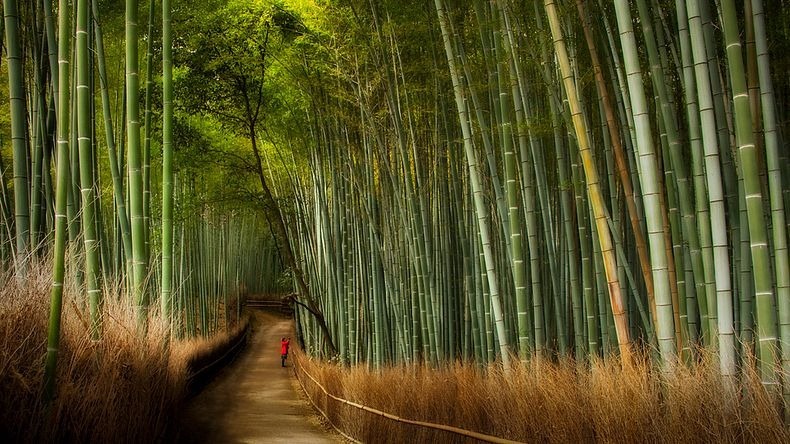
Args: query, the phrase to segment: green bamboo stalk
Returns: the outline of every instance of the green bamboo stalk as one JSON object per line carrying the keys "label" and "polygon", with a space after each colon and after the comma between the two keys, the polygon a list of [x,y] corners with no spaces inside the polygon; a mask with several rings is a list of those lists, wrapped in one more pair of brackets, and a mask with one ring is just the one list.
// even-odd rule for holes
{"label": "green bamboo stalk", "polygon": [[96,197],[94,191],[94,174],[93,167],[90,101],[89,81],[90,74],[88,56],[88,0],[77,0],[77,28],[76,37],[77,93],[78,135],[80,170],[80,189],[83,206],[82,216],[83,238],[86,255],[86,266],[87,288],[90,313],[91,337],[94,341],[99,339],[100,331],[100,317],[99,306],[101,298],[101,271],[99,259],[99,245],[96,230]]}
{"label": "green bamboo stalk", "polygon": [[150,161],[151,155],[151,138],[152,130],[151,126],[152,110],[153,68],[153,38],[155,10],[155,0],[149,0],[148,29],[147,35],[146,58],[145,100],[144,105],[144,139],[142,155],[143,211],[143,219],[145,246],[145,253],[146,261],[150,261],[150,236],[151,214],[150,202],[151,194]]}
{"label": "green bamboo stalk", "polygon": [[[702,138],[700,124],[700,114],[697,96],[697,87],[692,64],[691,42],[689,31],[689,23],[686,10],[685,0],[676,0],[675,6],[682,65],[682,79],[688,126],[688,136],[690,148],[692,155],[692,173],[694,193],[696,207],[698,232],[709,232],[708,200],[705,185],[705,177],[702,164]],[[697,328],[695,310],[697,302],[697,295],[705,291],[704,271],[699,240],[696,247],[690,244],[688,254],[690,261],[685,261],[692,267],[693,279],[687,279],[687,297],[686,306],[690,335],[695,337]]]}
{"label": "green bamboo stalk", "polygon": [[162,128],[163,136],[162,197],[162,264],[161,297],[162,315],[164,319],[172,324],[172,312],[173,252],[174,248],[173,241],[174,228],[173,223],[174,185],[172,133],[173,113],[173,84],[172,79],[173,73],[172,54],[171,17],[171,5],[170,0],[162,0],[162,40],[163,80],[163,124]]}
{"label": "green bamboo stalk", "polygon": [[721,0],[721,14],[734,108],[739,170],[743,178],[749,229],[757,310],[757,321],[759,341],[761,377],[764,385],[773,386],[777,384],[776,373],[777,330],[774,306],[775,300],[771,275],[770,256],[768,249],[760,180],[754,136],[751,124],[752,119],[746,83],[735,5],[732,0]]}
{"label": "green bamboo stalk", "polygon": [[790,401],[790,381],[786,380],[790,372],[790,266],[788,252],[786,224],[786,209],[782,194],[781,148],[777,123],[775,94],[771,76],[765,20],[765,12],[762,0],[751,0],[754,21],[757,64],[760,85],[763,126],[765,137],[766,161],[769,189],[772,229],[771,236],[773,243],[774,268],[779,315],[782,366],[785,376],[783,383],[783,390],[786,406]]}
{"label": "green bamboo stalk", "polygon": [[606,118],[606,124],[616,164],[616,168],[625,196],[626,205],[637,250],[642,276],[644,280],[652,318],[655,318],[655,300],[653,284],[653,278],[645,240],[634,196],[634,191],[627,163],[626,155],[622,144],[619,128],[615,115],[615,110],[603,75],[597,50],[593,39],[589,16],[585,11],[583,0],[575,1],[582,21],[585,38],[592,63],[598,93],[602,100]]}
{"label": "green bamboo stalk", "polygon": [[59,71],[57,63],[58,59],[58,49],[56,35],[55,21],[53,15],[51,2],[47,0],[42,0],[41,2],[44,13],[44,17],[46,37],[48,53],[49,71],[51,81],[52,93],[52,100],[54,104],[52,111],[56,114],[58,110],[59,90]]}
{"label": "green bamboo stalk", "polygon": [[[11,201],[6,184],[6,169],[1,153],[3,146],[2,136],[0,139],[0,213],[2,216],[6,229],[3,233],[4,235],[8,235],[9,242],[14,240],[10,232],[11,222],[13,218],[13,214],[11,210]],[[0,24],[4,23],[1,20]]]}
{"label": "green bamboo stalk", "polygon": [[66,209],[69,191],[69,148],[68,144],[69,100],[69,61],[70,33],[68,0],[59,0],[58,7],[58,85],[57,142],[57,185],[55,225],[55,240],[53,250],[53,282],[51,290],[51,296],[44,380],[44,400],[51,403],[56,391],[57,359],[59,351],[63,288],[64,284],[67,231],[67,220]]}
{"label": "green bamboo stalk", "polygon": [[625,362],[631,362],[630,338],[628,330],[628,322],[618,280],[616,274],[616,267],[611,236],[603,210],[604,204],[599,182],[597,169],[590,149],[590,145],[586,122],[583,117],[574,81],[572,75],[566,47],[562,34],[555,0],[545,0],[544,7],[548,18],[556,54],[562,74],[564,88],[566,92],[582,161],[587,181],[591,209],[593,212],[605,270],[611,307],[614,318],[621,358]]}
{"label": "green bamboo stalk", "polygon": [[705,284],[708,316],[708,340],[713,344],[718,336],[718,315],[711,282],[715,277],[715,264],[712,248],[712,231],[717,230],[719,239],[722,235],[721,231],[726,225],[724,214],[724,193],[719,152],[722,148],[718,146],[718,139],[716,131],[716,121],[715,108],[707,62],[706,48],[704,43],[700,12],[696,2],[686,2],[688,15],[697,93],[698,94],[703,153],[704,160],[696,150],[692,150],[692,158],[696,176],[700,177],[703,173],[703,161],[706,181],[710,218],[705,217],[708,207],[703,199],[703,191],[699,184],[696,192],[697,210],[700,215],[698,225],[700,233]]}
{"label": "green bamboo stalk", "polygon": [[750,248],[748,226],[748,215],[746,209],[745,193],[742,192],[743,180],[739,179],[739,210],[738,214],[740,242],[735,249],[735,254],[739,261],[740,267],[738,279],[739,289],[739,307],[740,311],[739,322],[739,331],[741,335],[739,339],[743,342],[744,356],[756,356],[754,344],[755,300],[754,287],[752,275]]}
{"label": "green bamboo stalk", "polygon": [[[656,28],[659,32],[654,32],[647,3],[643,0],[638,1],[640,20],[644,34],[650,62],[651,77],[658,98],[661,120],[666,133],[667,140],[669,161],[666,165],[667,170],[671,169],[674,176],[673,182],[678,184],[676,196],[680,209],[680,226],[676,222],[674,226],[682,229],[682,237],[692,251],[697,251],[699,247],[694,208],[689,187],[688,169],[682,148],[676,115],[676,111],[667,84],[665,56],[657,45],[657,38],[662,36],[660,27]],[[724,304],[732,305],[732,295],[729,274],[722,274],[717,279],[717,297]],[[726,255],[726,242],[722,244],[717,244],[713,252],[719,260],[726,260],[718,256]],[[720,339],[729,351],[733,351],[735,345],[731,336],[725,334]],[[691,263],[693,269],[700,275],[701,267],[699,261]],[[673,258],[668,254],[670,269],[672,273]],[[734,366],[726,365],[734,371]],[[678,255],[678,259],[682,260],[682,255]]]}
{"label": "green bamboo stalk", "polygon": [[[731,279],[729,269],[728,248],[724,215],[718,203],[712,203],[712,230],[713,256],[715,267],[716,294],[718,311],[717,317],[718,321],[720,363],[722,371],[725,375],[731,376],[735,374],[735,339],[732,320],[733,302]],[[670,127],[670,134],[676,134],[677,130],[671,117],[672,111],[668,109],[665,112],[665,119]],[[685,176],[685,169],[679,154],[672,153],[675,160],[675,165],[679,172]],[[686,193],[680,192],[681,204],[684,208],[688,207]],[[716,171],[710,171],[711,176]],[[689,220],[688,216],[683,219]],[[684,209],[684,213],[688,212]]]}
{"label": "green bamboo stalk", "polygon": [[[498,71],[498,81],[500,92],[500,111],[503,121],[501,138],[503,145],[503,152],[505,167],[505,194],[507,199],[510,243],[510,259],[512,264],[518,320],[518,333],[519,355],[523,361],[528,357],[529,342],[528,317],[526,291],[526,270],[523,250],[521,212],[518,191],[518,179],[516,171],[516,155],[513,145],[512,123],[510,114],[512,105],[518,123],[524,123],[522,102],[518,90],[515,70],[510,71],[510,81],[505,81],[505,64],[501,62]],[[506,29],[502,40],[505,44],[505,48],[499,48],[500,44],[496,36],[499,30],[495,30],[495,48],[498,53],[504,52],[500,58],[510,60],[511,66],[515,66],[513,50],[508,20],[503,7],[499,7],[502,15],[500,24]],[[507,91],[507,86],[511,89],[512,99]]]}
{"label": "green bamboo stalk", "polygon": [[[737,146],[733,118],[732,104],[727,98],[729,94],[727,82],[727,73],[721,69],[724,65],[719,57],[719,40],[716,35],[717,30],[721,28],[720,24],[716,21],[715,12],[709,11],[712,5],[707,2],[697,2],[702,26],[702,33],[704,45],[706,49],[708,70],[713,98],[713,105],[721,165],[720,169],[723,181],[724,191],[724,197],[728,214],[734,214],[740,211],[739,204],[740,199],[738,195],[740,189],[739,180],[733,157]],[[738,245],[740,241],[740,218],[730,218],[728,222],[729,236],[733,245]],[[709,319],[717,322],[716,313],[716,299],[709,299]],[[740,263],[739,254],[737,247],[732,261],[736,265]],[[712,221],[711,228],[716,228]],[[711,334],[718,334],[713,330]]]}
{"label": "green bamboo stalk", "polygon": [[453,85],[455,99],[463,134],[464,145],[475,204],[476,213],[487,273],[487,281],[489,286],[490,296],[503,366],[507,371],[510,367],[509,347],[504,325],[498,282],[494,269],[494,260],[491,245],[489,220],[482,195],[482,187],[478,164],[477,155],[473,148],[471,132],[468,124],[467,111],[462,88],[455,61],[454,51],[448,30],[448,20],[441,0],[435,0],[435,6],[442,31],[444,45]]}
{"label": "green bamboo stalk", "polygon": [[20,29],[20,19],[16,0],[3,0],[4,21],[9,91],[9,98],[11,118],[11,134],[13,154],[15,234],[16,242],[15,261],[17,273],[20,277],[26,274],[28,258],[28,251],[30,236],[30,227],[29,186],[27,158],[28,149],[26,131],[27,114],[24,87],[23,66],[24,62],[22,51]]}
{"label": "green bamboo stalk", "polygon": [[133,263],[132,294],[136,309],[139,327],[144,330],[147,321],[147,309],[148,301],[145,283],[148,267],[145,246],[146,242],[144,221],[143,200],[142,154],[140,145],[138,47],[138,0],[126,0],[126,25],[125,29],[126,37],[126,63],[125,67],[126,85],[127,140],[129,187],[128,194],[129,198]]}
{"label": "green bamboo stalk", "polygon": [[[503,232],[508,232],[508,212],[506,205],[496,160],[493,147],[492,132],[488,119],[485,114],[484,104],[480,100],[475,88],[469,86],[468,91],[471,101],[471,106],[475,113],[480,130],[480,136],[482,140],[490,178],[496,201],[496,206]],[[454,43],[458,50],[458,62],[463,71],[466,85],[474,84],[470,64],[467,62],[463,43],[450,21],[449,25],[454,39]],[[481,42],[483,46],[483,51],[487,62],[491,58],[490,54],[492,50],[489,38],[480,25]],[[479,21],[483,22],[482,1],[474,1],[475,11]],[[510,248],[511,238],[505,238],[509,248]],[[490,73],[494,73],[496,69],[486,69]]]}
{"label": "green bamboo stalk", "polygon": [[114,201],[120,233],[120,237],[122,241],[126,267],[125,269],[127,277],[132,277],[132,245],[130,224],[127,209],[122,176],[120,172],[115,133],[112,123],[110,104],[103,35],[99,21],[99,14],[97,2],[92,1],[92,10],[96,43],[97,63],[100,85],[105,135],[108,151],[109,164],[112,181]]}
{"label": "green bamboo stalk", "polygon": [[654,286],[656,326],[658,340],[665,371],[669,368],[675,357],[674,320],[668,273],[667,246],[665,242],[662,215],[664,211],[660,201],[660,193],[658,177],[660,173],[653,143],[648,111],[646,102],[629,5],[626,0],[617,0],[615,6],[628,83],[628,90],[631,100],[634,122],[637,135],[637,144],[640,169],[639,174],[646,216],[648,239],[650,249],[650,260]]}
{"label": "green bamboo stalk", "polygon": [[[46,88],[43,77],[44,67],[38,44],[33,43],[31,53],[33,77],[32,92],[30,99],[31,112],[30,121],[31,130],[30,135],[31,139],[30,144],[32,151],[30,158],[31,163],[29,172],[30,176],[30,241],[31,251],[36,253],[40,248],[39,242],[42,234],[44,211],[42,207],[43,199],[43,165],[44,151],[48,148],[45,141],[46,135]],[[34,34],[38,35],[36,23],[34,23],[33,30]]]}
{"label": "green bamboo stalk", "polygon": [[[521,199],[524,223],[521,227],[521,234],[526,236],[527,252],[516,251],[514,243],[513,251],[522,257],[513,264],[523,266],[522,261],[529,260],[532,279],[531,286],[531,296],[535,309],[530,317],[530,296],[526,290],[528,282],[525,269],[521,282],[525,287],[523,293],[516,288],[516,307],[518,314],[517,322],[519,337],[524,339],[529,347],[534,349],[537,358],[543,353],[545,341],[543,311],[543,297],[542,280],[539,274],[540,262],[539,255],[538,224],[536,214],[534,169],[532,164],[534,151],[539,148],[534,133],[529,129],[531,117],[527,116],[525,79],[519,71],[518,62],[515,57],[516,48],[507,10],[501,9],[506,29],[506,40],[510,57],[511,86],[517,125],[516,129],[519,148],[519,160],[521,167]],[[575,291],[580,290],[579,281],[571,277],[571,285],[574,290],[574,297],[578,296]],[[521,217],[516,221],[521,225]],[[519,279],[513,282],[518,285]]]}

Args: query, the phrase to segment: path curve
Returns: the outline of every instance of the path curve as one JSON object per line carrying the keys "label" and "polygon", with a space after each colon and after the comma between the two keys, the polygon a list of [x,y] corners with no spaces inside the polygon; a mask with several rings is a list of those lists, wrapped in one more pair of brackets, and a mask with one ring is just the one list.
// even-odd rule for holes
{"label": "path curve", "polygon": [[291,366],[282,369],[279,354],[281,336],[292,336],[291,320],[269,313],[252,310],[254,332],[240,356],[220,373],[203,391],[190,401],[182,418],[180,442],[199,443],[332,443],[341,442],[320,425],[314,411],[299,395]]}

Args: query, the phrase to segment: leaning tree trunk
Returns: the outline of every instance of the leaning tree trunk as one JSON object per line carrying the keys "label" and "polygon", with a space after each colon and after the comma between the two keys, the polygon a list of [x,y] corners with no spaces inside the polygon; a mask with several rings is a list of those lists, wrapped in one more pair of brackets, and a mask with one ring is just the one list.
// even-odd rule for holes
{"label": "leaning tree trunk", "polygon": [[249,134],[252,147],[256,160],[256,168],[263,192],[263,205],[270,223],[270,227],[273,235],[279,241],[280,251],[286,264],[293,272],[301,295],[307,302],[306,306],[308,310],[317,320],[320,328],[326,338],[330,353],[336,356],[337,350],[321,310],[316,301],[312,296],[309,288],[306,283],[303,271],[297,262],[293,252],[286,227],[278,205],[266,181],[260,153],[257,143],[255,128],[251,126]]}

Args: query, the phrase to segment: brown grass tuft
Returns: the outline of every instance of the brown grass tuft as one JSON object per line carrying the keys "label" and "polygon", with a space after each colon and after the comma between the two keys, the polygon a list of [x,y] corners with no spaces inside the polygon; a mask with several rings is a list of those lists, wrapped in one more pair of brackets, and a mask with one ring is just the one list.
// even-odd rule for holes
{"label": "brown grass tuft", "polygon": [[222,347],[226,335],[220,335],[210,340],[180,341],[165,342],[162,324],[153,313],[147,337],[143,338],[136,333],[135,316],[128,303],[118,302],[118,295],[106,294],[105,313],[101,341],[93,343],[89,337],[83,296],[70,291],[64,298],[60,349],[58,363],[58,394],[47,412],[41,401],[51,281],[50,264],[33,265],[24,281],[18,282],[13,278],[5,279],[0,290],[0,436],[11,442],[147,442],[162,439],[171,420],[185,394],[185,386],[189,365],[198,355],[210,353],[213,348]]}
{"label": "brown grass tuft", "polygon": [[679,366],[672,372],[664,373],[654,368],[646,358],[624,368],[617,359],[600,359],[588,364],[578,364],[571,361],[518,363],[508,375],[496,367],[483,368],[461,364],[435,369],[418,366],[403,366],[374,371],[360,366],[350,369],[307,357],[299,350],[295,350],[298,373],[306,390],[335,426],[362,442],[393,443],[468,442],[470,438],[390,420],[330,399],[303,372],[311,374],[333,395],[408,419],[443,424],[502,438],[525,442],[600,442],[623,443],[640,442],[675,443],[679,442],[720,443],[751,442],[790,442],[790,436],[754,371],[747,371],[737,387],[728,386],[720,374],[714,357],[705,353],[699,363],[691,366]]}

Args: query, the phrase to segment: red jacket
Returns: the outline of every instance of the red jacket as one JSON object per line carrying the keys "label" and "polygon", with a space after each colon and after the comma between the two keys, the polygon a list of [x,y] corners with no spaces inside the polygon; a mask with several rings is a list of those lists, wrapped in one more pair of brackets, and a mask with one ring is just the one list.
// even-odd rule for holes
{"label": "red jacket", "polygon": [[284,340],[282,341],[281,342],[281,354],[284,355],[288,353],[290,342],[289,340]]}

